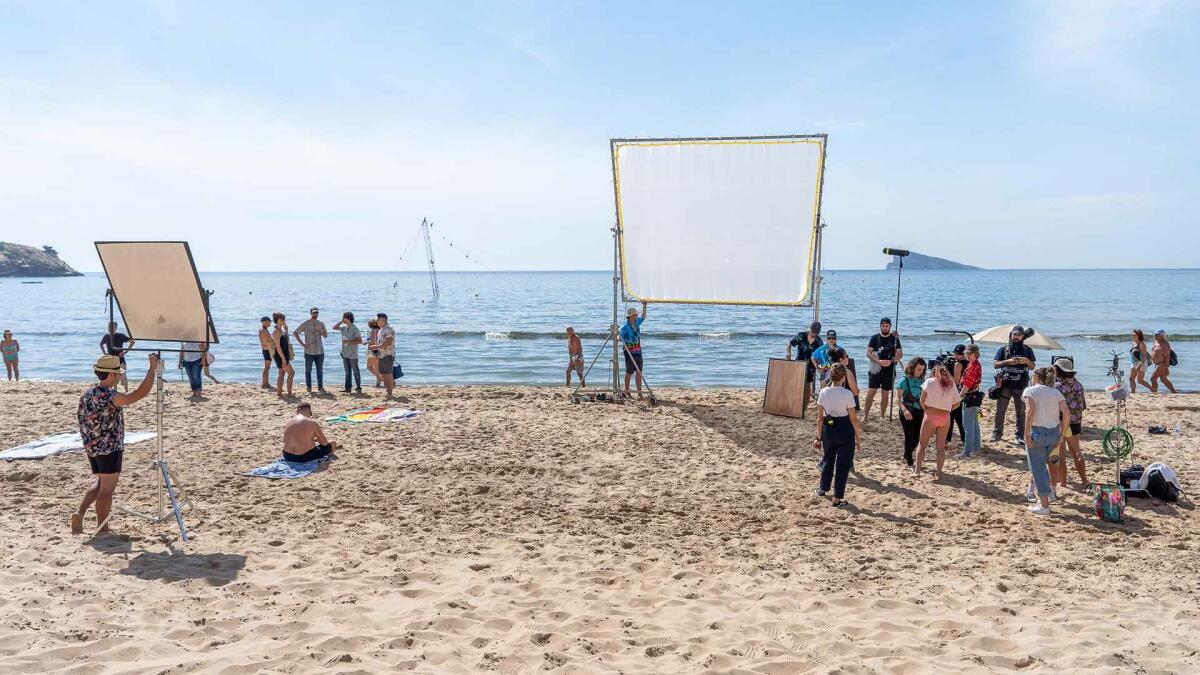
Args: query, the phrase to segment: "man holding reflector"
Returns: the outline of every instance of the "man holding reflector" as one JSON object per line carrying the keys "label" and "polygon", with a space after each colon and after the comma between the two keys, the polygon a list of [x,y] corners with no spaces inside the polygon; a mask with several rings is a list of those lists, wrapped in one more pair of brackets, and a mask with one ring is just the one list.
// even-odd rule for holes
{"label": "man holding reflector", "polygon": [[640,328],[646,316],[647,310],[647,303],[643,302],[640,317],[636,308],[632,307],[627,309],[627,320],[620,330],[620,336],[623,346],[625,365],[624,392],[626,397],[630,396],[630,377],[636,373],[636,386],[639,400],[642,398],[642,385],[643,361],[640,343]]}
{"label": "man holding reflector", "polygon": [[81,397],[78,412],[79,429],[92,472],[98,480],[85,494],[78,511],[70,517],[72,533],[81,533],[84,516],[94,502],[101,533],[107,531],[107,520],[111,511],[113,498],[122,467],[125,433],[123,408],[139,401],[151,391],[159,361],[159,354],[149,354],[149,367],[141,384],[131,393],[118,393],[115,389],[121,378],[122,370],[120,358],[114,355],[103,355],[94,364],[94,371],[99,383],[86,391]]}

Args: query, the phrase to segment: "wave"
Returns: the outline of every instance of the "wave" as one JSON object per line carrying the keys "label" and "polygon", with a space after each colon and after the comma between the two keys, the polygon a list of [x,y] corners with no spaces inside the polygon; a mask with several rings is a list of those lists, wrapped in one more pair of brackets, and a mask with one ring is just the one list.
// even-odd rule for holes
{"label": "wave", "polygon": [[[1062,336],[1064,338],[1070,338],[1081,339],[1105,342],[1131,342],[1131,333],[1118,333],[1116,334],[1074,334]],[[1167,338],[1169,342],[1200,342],[1200,335],[1190,334],[1174,334],[1168,333]],[[1146,341],[1148,346],[1152,346],[1153,340],[1153,336],[1148,330],[1146,333]]]}

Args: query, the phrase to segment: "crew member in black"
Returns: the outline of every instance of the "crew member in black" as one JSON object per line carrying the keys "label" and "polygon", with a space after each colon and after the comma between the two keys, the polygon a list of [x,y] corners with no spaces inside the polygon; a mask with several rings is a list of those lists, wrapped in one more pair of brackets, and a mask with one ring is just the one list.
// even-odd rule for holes
{"label": "crew member in black", "polygon": [[809,399],[815,398],[818,390],[815,369],[811,359],[813,353],[824,343],[820,337],[821,326],[819,322],[813,321],[806,332],[797,333],[788,343],[787,354],[787,359],[792,360],[792,349],[796,348],[796,360],[802,360],[806,362],[806,379],[809,390],[808,395]]}
{"label": "crew member in black", "polygon": [[1015,433],[1018,447],[1024,447],[1025,404],[1022,398],[1022,393],[1029,384],[1029,370],[1035,367],[1036,360],[1033,350],[1023,343],[1027,336],[1026,329],[1016,324],[1011,330],[1009,343],[998,350],[995,357],[996,379],[999,391],[991,441],[996,442],[1001,440],[1004,421],[1010,400],[1016,405],[1016,420]]}
{"label": "crew member in black", "polygon": [[879,332],[870,339],[866,350],[870,363],[867,394],[863,403],[863,421],[865,422],[869,416],[876,393],[880,395],[881,413],[888,408],[891,391],[895,383],[895,364],[903,359],[903,352],[900,340],[897,334],[893,332],[890,318],[885,317],[880,320]]}

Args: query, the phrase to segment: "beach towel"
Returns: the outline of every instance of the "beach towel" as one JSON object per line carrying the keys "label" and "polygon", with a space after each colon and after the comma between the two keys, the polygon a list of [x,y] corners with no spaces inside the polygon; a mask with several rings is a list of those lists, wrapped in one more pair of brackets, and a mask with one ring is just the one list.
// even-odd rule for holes
{"label": "beach towel", "polygon": [[307,462],[290,462],[280,458],[266,465],[254,468],[244,474],[246,476],[273,479],[294,479],[301,478],[311,475],[319,470],[321,465],[336,458],[336,455],[331,455],[319,459]]}
{"label": "beach towel", "polygon": [[[80,432],[64,432],[49,436],[0,452],[0,460],[6,461],[40,459],[60,454],[79,452],[84,450]],[[136,432],[126,431],[125,438],[126,445],[142,442],[156,437],[156,433],[144,431]]]}
{"label": "beach towel", "polygon": [[330,423],[348,422],[353,423],[380,423],[407,420],[419,415],[420,411],[409,409],[383,407],[381,406],[357,411],[341,415],[327,417],[326,421]]}

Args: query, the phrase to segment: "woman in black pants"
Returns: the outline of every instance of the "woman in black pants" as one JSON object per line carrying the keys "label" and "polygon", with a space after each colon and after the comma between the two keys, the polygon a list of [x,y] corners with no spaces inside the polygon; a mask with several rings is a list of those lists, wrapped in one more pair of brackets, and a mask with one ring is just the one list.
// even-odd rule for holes
{"label": "woman in black pants", "polygon": [[844,504],[845,487],[853,462],[855,450],[860,441],[860,429],[852,392],[844,386],[847,374],[845,365],[835,364],[830,368],[828,383],[820,392],[817,403],[818,409],[815,448],[823,448],[823,457],[819,487],[817,491],[817,496],[825,496],[832,486],[833,492],[832,505],[836,507]]}
{"label": "woman in black pants", "polygon": [[[953,348],[953,359],[950,363],[949,367],[955,385],[961,387],[961,380],[968,363],[965,353],[966,345],[959,344]],[[956,425],[959,432],[960,442],[965,442],[965,433],[963,419],[963,409],[961,406],[951,411],[951,419],[947,431],[946,443],[949,447],[953,435],[953,431]]]}
{"label": "woman in black pants", "polygon": [[921,356],[910,359],[904,370],[904,375],[895,385],[897,401],[900,405],[900,420],[904,435],[904,458],[907,465],[912,466],[914,462],[914,453],[919,443],[920,430],[924,419],[924,412],[920,404],[920,399],[927,366],[926,362]]}

